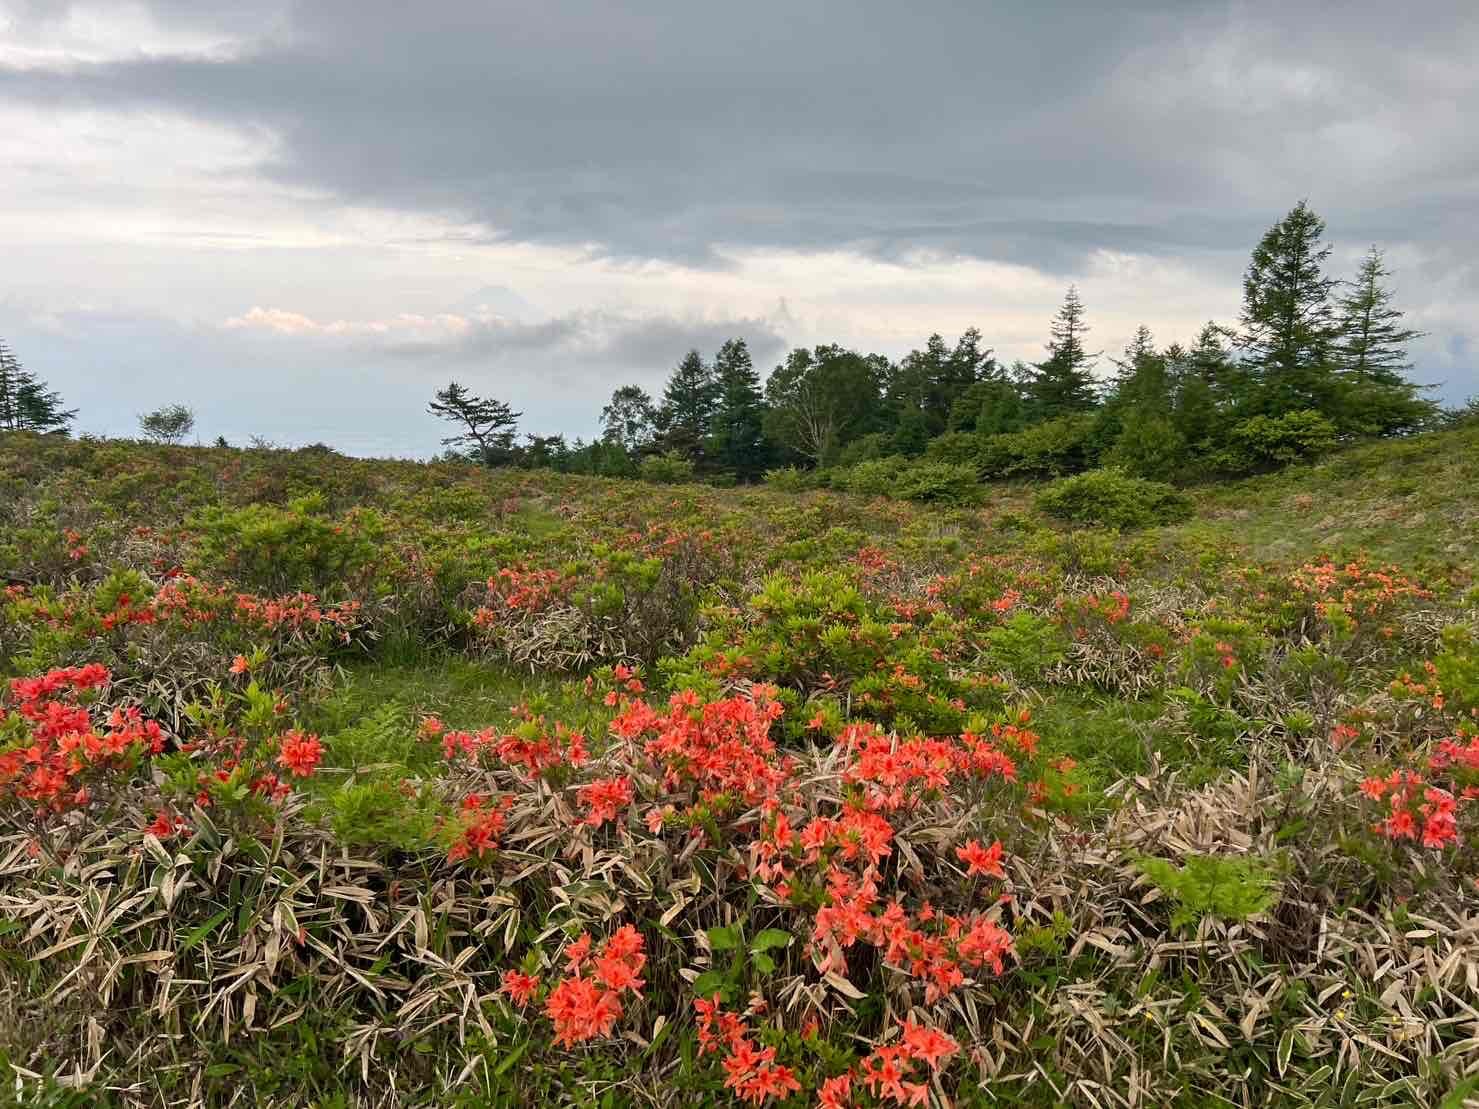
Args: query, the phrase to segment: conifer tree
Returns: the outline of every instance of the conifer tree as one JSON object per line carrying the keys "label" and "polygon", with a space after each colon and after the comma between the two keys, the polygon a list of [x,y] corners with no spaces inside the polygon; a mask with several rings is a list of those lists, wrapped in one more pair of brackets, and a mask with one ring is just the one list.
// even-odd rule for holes
{"label": "conifer tree", "polygon": [[1037,365],[1030,387],[1035,419],[1042,420],[1092,410],[1097,404],[1096,386],[1092,371],[1097,354],[1089,354],[1083,341],[1088,329],[1084,321],[1084,308],[1075,287],[1071,286],[1052,326],[1052,338],[1047,347],[1049,357]]}
{"label": "conifer tree", "polygon": [[746,479],[758,477],[765,467],[766,453],[763,430],[764,404],[759,378],[744,339],[732,339],[723,344],[713,361],[717,399],[713,420],[712,433],[714,459],[720,465]]}
{"label": "conifer tree", "polygon": [[1330,414],[1335,404],[1336,345],[1339,333],[1331,297],[1339,282],[1323,273],[1332,248],[1323,241],[1325,222],[1302,201],[1266,233],[1255,248],[1244,278],[1244,300],[1239,345],[1254,386],[1253,405],[1258,412],[1272,416],[1306,408]]}
{"label": "conifer tree", "polygon": [[697,461],[702,453],[702,445],[711,428],[717,400],[717,388],[712,368],[706,364],[697,350],[690,350],[674,370],[665,387],[659,412],[659,424],[665,450],[676,451],[691,461]]}
{"label": "conifer tree", "polygon": [[1404,372],[1410,368],[1406,346],[1424,333],[1402,326],[1403,313],[1392,306],[1392,294],[1382,281],[1391,275],[1385,267],[1382,253],[1374,244],[1363,260],[1356,278],[1349,286],[1349,293],[1339,300],[1340,332],[1338,347],[1341,369],[1355,379],[1395,386],[1409,386]]}
{"label": "conifer tree", "polygon": [[512,460],[518,419],[522,413],[512,411],[510,405],[495,399],[478,397],[454,380],[445,388],[437,392],[428,407],[429,413],[462,426],[463,430],[442,440],[444,445],[461,448],[476,460],[488,465],[499,465]]}
{"label": "conifer tree", "polygon": [[24,369],[6,345],[0,340],[0,431],[27,431],[65,434],[77,411],[63,409],[60,394],[50,389],[36,375]]}

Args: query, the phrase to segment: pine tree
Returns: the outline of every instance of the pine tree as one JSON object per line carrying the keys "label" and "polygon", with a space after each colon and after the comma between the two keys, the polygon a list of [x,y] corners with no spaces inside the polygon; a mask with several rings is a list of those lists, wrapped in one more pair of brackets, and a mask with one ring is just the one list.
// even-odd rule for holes
{"label": "pine tree", "polygon": [[487,465],[499,465],[513,460],[517,419],[523,414],[512,411],[509,405],[496,399],[476,397],[463,386],[454,381],[438,392],[428,407],[429,413],[463,426],[464,430],[442,440],[444,445],[462,448],[477,460]]}
{"label": "pine tree", "polygon": [[1030,387],[1035,419],[1045,420],[1068,414],[1092,410],[1097,405],[1097,392],[1092,370],[1097,354],[1089,355],[1084,344],[1084,337],[1089,329],[1084,322],[1084,308],[1075,287],[1071,286],[1052,326],[1052,338],[1047,347],[1049,357],[1037,366]]}
{"label": "pine tree", "polygon": [[59,393],[48,389],[45,384],[32,373],[24,369],[7,346],[0,340],[0,430],[65,434],[77,410],[64,410]]}
{"label": "pine tree", "polygon": [[1391,306],[1392,294],[1382,282],[1391,273],[1384,267],[1382,252],[1373,245],[1364,259],[1348,295],[1339,300],[1340,336],[1338,347],[1341,369],[1355,379],[1395,386],[1410,386],[1403,372],[1410,368],[1406,350],[1407,344],[1422,336],[1422,332],[1402,326],[1403,312]]}
{"label": "pine tree", "polygon": [[723,344],[714,359],[717,399],[712,428],[713,451],[716,463],[746,479],[756,478],[765,469],[766,453],[763,430],[764,404],[759,378],[744,339],[732,339]]}
{"label": "pine tree", "polygon": [[1323,266],[1332,250],[1323,240],[1326,223],[1302,201],[1265,234],[1254,251],[1244,278],[1244,300],[1239,346],[1254,383],[1254,407],[1270,417],[1305,408],[1331,413],[1335,402],[1335,348],[1339,333],[1330,296],[1339,283],[1324,274]]}
{"label": "pine tree", "polygon": [[1153,334],[1147,326],[1141,324],[1125,349],[1122,359],[1113,359],[1116,367],[1116,376],[1110,384],[1106,405],[1150,406],[1162,411],[1170,409],[1171,389],[1166,360],[1156,349]]}
{"label": "pine tree", "polygon": [[665,387],[659,413],[659,422],[665,451],[676,451],[691,461],[697,461],[702,453],[702,445],[711,428],[717,400],[717,387],[712,368],[706,364],[697,350],[690,350],[673,372]]}

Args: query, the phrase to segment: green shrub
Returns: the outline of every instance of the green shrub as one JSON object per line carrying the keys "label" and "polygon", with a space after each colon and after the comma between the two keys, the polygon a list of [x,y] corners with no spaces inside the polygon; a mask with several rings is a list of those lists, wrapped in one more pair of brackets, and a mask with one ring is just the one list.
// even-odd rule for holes
{"label": "green shrub", "polygon": [[891,445],[890,436],[881,432],[873,432],[851,441],[838,452],[836,462],[839,467],[848,468],[863,462],[879,459],[890,453]]}
{"label": "green shrub", "polygon": [[1126,530],[1181,520],[1191,516],[1192,505],[1189,499],[1167,484],[1133,477],[1118,469],[1101,469],[1056,481],[1038,494],[1035,505],[1047,514],[1079,524],[1098,524]]}
{"label": "green shrub", "polygon": [[1061,630],[1050,620],[1031,612],[1018,612],[1002,624],[991,629],[986,635],[992,660],[1021,680],[1032,681],[1065,657],[1066,644]]}
{"label": "green shrub", "polygon": [[197,562],[206,570],[219,570],[246,587],[270,593],[304,590],[328,597],[352,585],[376,562],[387,527],[375,511],[356,509],[340,518],[325,514],[322,494],[310,494],[293,499],[286,508],[256,503],[238,509],[208,508],[198,518]]}
{"label": "green shrub", "polygon": [[1126,417],[1120,434],[1106,460],[1134,476],[1159,481],[1169,480],[1182,470],[1186,462],[1186,440],[1168,419],[1157,414],[1130,414]]}
{"label": "green shrub", "polygon": [[788,493],[798,493],[817,488],[820,483],[815,472],[792,466],[766,470],[763,477],[764,484],[769,488]]}
{"label": "green shrub", "polygon": [[1337,429],[1329,419],[1314,410],[1300,410],[1273,417],[1259,415],[1239,423],[1230,430],[1227,446],[1215,457],[1218,468],[1234,474],[1256,473],[1310,460],[1328,452],[1335,446]]}
{"label": "green shrub", "polygon": [[1056,477],[1090,468],[1095,458],[1096,417],[1092,415],[1074,415],[1046,421],[1017,432],[993,435],[982,441],[979,457],[980,466],[984,476],[993,477],[1029,476]]}
{"label": "green shrub", "polygon": [[670,451],[659,455],[650,456],[644,459],[639,468],[639,475],[643,481],[660,484],[679,484],[694,480],[695,464],[675,451]]}
{"label": "green shrub", "polygon": [[865,496],[887,496],[893,493],[896,480],[908,465],[908,461],[901,456],[896,455],[863,462],[849,468],[834,471],[831,480],[833,487],[853,494]]}
{"label": "green shrub", "polygon": [[905,468],[896,476],[892,492],[895,497],[922,502],[963,502],[975,499],[981,493],[975,470],[973,466],[928,461],[918,461]]}

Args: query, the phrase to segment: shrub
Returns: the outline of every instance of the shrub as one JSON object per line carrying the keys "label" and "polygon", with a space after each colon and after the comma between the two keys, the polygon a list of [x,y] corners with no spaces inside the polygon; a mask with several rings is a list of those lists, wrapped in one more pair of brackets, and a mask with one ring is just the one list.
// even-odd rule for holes
{"label": "shrub", "polygon": [[1185,519],[1192,514],[1190,499],[1165,483],[1133,477],[1118,469],[1100,469],[1054,482],[1038,494],[1035,505],[1044,513],[1079,524],[1098,524],[1127,530]]}
{"label": "shrub", "polygon": [[372,510],[355,510],[341,519],[325,514],[323,494],[314,493],[292,500],[286,509],[257,503],[238,509],[209,508],[199,518],[198,560],[204,568],[222,570],[241,585],[267,592],[306,590],[327,596],[360,576],[377,560],[386,531],[384,521]]}
{"label": "shrub", "polygon": [[881,432],[873,432],[851,441],[837,453],[837,466],[845,468],[852,467],[859,463],[883,458],[890,452],[890,436]]}
{"label": "shrub", "polygon": [[892,494],[896,480],[909,463],[901,456],[896,455],[860,463],[852,467],[835,471],[831,480],[833,487],[853,494],[867,496],[887,496]]}
{"label": "shrub", "polygon": [[1049,620],[1035,613],[1019,612],[1000,625],[991,629],[987,634],[991,658],[1021,680],[1032,681],[1065,657],[1065,641],[1061,630]]}
{"label": "shrub", "polygon": [[815,471],[800,469],[794,465],[765,471],[763,478],[764,484],[773,489],[788,493],[797,493],[817,488],[820,483]]}
{"label": "shrub", "polygon": [[1156,414],[1140,415],[1131,412],[1125,419],[1123,428],[1108,457],[1109,461],[1135,476],[1160,481],[1167,480],[1176,475],[1186,462],[1186,441],[1180,432],[1165,418]]}
{"label": "shrub", "polygon": [[1228,443],[1216,458],[1218,468],[1234,474],[1252,473],[1274,469],[1315,458],[1331,450],[1336,443],[1336,427],[1329,419],[1314,410],[1300,410],[1273,417],[1259,415],[1239,423],[1230,430]]}
{"label": "shrub", "polygon": [[980,464],[984,475],[997,477],[1028,476],[1055,477],[1087,469],[1094,461],[1097,420],[1094,415],[1074,415],[1046,421],[1017,432],[989,436],[981,445]]}
{"label": "shrub", "polygon": [[941,462],[920,461],[912,464],[901,471],[894,481],[893,495],[905,499],[924,502],[962,502],[974,499],[980,492],[975,467]]}
{"label": "shrub", "polygon": [[695,468],[693,463],[674,450],[658,455],[650,456],[644,459],[639,468],[639,476],[645,481],[660,484],[677,484],[693,481]]}

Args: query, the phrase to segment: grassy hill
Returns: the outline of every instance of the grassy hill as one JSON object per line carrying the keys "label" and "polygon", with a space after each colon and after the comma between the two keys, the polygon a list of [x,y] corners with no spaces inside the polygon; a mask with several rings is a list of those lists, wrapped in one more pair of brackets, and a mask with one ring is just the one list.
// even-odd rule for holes
{"label": "grassy hill", "polygon": [[1310,467],[1192,490],[1187,518],[1131,532],[1068,525],[1040,510],[1038,485],[989,486],[980,505],[936,506],[817,492],[646,485],[546,473],[351,459],[326,451],[242,451],[0,435],[0,826],[0,1012],[0,1050],[28,1104],[878,1104],[1463,1106],[1479,1086],[1479,850],[1479,588],[1479,427],[1351,448]]}

